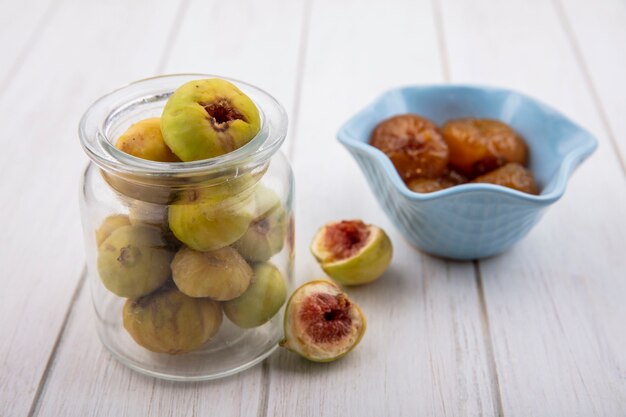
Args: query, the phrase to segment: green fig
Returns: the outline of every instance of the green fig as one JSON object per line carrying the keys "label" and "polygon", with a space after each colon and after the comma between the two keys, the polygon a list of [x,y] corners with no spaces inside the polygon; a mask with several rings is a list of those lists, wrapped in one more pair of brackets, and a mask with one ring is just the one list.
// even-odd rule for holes
{"label": "green fig", "polygon": [[331,278],[344,285],[358,285],[368,283],[380,277],[388,267],[391,261],[393,251],[391,241],[387,235],[381,228],[371,225],[367,225],[358,219],[347,221],[331,222],[320,229],[314,238],[311,247],[311,252],[320,264],[322,268]]}
{"label": "green fig", "polygon": [[215,189],[207,188],[188,190],[183,193],[175,203],[170,206],[168,212],[169,226],[176,238],[191,248],[198,251],[212,251],[230,245],[239,239],[247,230],[253,217],[250,196],[250,191],[243,191],[239,193],[232,194],[224,188]]}
{"label": "green fig", "polygon": [[132,298],[148,294],[163,285],[167,280],[170,274],[170,263],[174,254],[165,247],[165,243],[158,228],[143,225],[117,227],[101,244],[98,249],[97,268],[101,279],[104,285],[108,290],[121,297]]}
{"label": "green fig", "polygon": [[97,246],[100,246],[102,242],[110,236],[112,232],[121,227],[130,225],[129,217],[125,215],[120,214],[116,214],[110,216],[106,218],[96,232],[96,242]]}
{"label": "green fig", "polygon": [[200,252],[184,247],[175,255],[171,265],[173,280],[180,291],[191,297],[208,297],[220,301],[229,300],[237,297],[244,293],[249,286],[253,275],[252,269],[233,247],[226,247],[206,252]]}
{"label": "green fig", "polygon": [[265,323],[275,316],[285,302],[287,294],[287,285],[280,271],[273,265],[269,263],[259,263],[254,266],[252,281],[249,287],[243,294],[236,298],[223,303],[224,313],[233,323],[242,328],[250,328],[259,326]]}
{"label": "green fig", "polygon": [[258,133],[261,123],[259,111],[252,100],[233,84],[225,80],[215,78],[188,82],[177,89],[168,100],[162,112],[161,126],[165,141],[172,151],[183,161],[201,160],[222,155],[235,150],[245,145]]}
{"label": "green fig", "polygon": [[255,207],[254,218],[244,235],[233,245],[242,255],[246,259],[253,262],[260,262],[269,260],[272,256],[280,251],[283,247],[289,221],[288,217],[277,194],[269,188],[259,185],[255,193]]}
{"label": "green fig", "polygon": [[218,302],[205,298],[194,298],[186,296],[175,288],[166,286],[153,293],[136,299],[128,299],[123,308],[123,325],[136,343],[150,351],[174,355],[188,352],[198,349],[216,334],[222,322],[222,309]]}

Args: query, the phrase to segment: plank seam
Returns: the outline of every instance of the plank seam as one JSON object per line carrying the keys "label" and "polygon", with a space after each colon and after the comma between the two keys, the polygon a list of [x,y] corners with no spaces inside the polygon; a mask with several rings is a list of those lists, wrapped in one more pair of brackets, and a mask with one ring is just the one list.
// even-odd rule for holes
{"label": "plank seam", "polygon": [[87,272],[86,271],[86,266],[84,266],[81,275],[79,282],[74,291],[66,312],[64,316],[62,324],[48,359],[34,395],[32,404],[27,415],[29,417],[33,417],[38,410],[41,397],[46,385],[47,379],[57,354],[58,349],[60,345],[72,312],[74,309],[79,296],[85,284]]}
{"label": "plank seam", "polygon": [[18,69],[24,62],[29,55],[30,51],[34,50],[34,46],[41,37],[45,28],[49,23],[53,14],[60,8],[57,3],[61,3],[62,0],[54,0],[49,2],[48,6],[37,23],[34,29],[29,36],[11,67],[4,78],[0,83],[0,91],[5,91],[13,77],[18,73]]}
{"label": "plank seam", "polygon": [[[504,413],[500,388],[500,383],[497,370],[497,366],[493,346],[493,341],[490,330],[490,326],[480,267],[480,263],[477,259],[473,261],[475,280],[479,298],[480,320],[484,346],[486,351],[486,358],[489,376],[492,384],[491,389],[492,399],[495,405],[494,413],[499,417],[503,417]],[[448,57],[448,51],[445,36],[444,24],[442,10],[440,0],[432,0],[433,19],[434,18],[443,75],[445,82],[450,82],[451,78],[450,63]]]}
{"label": "plank seam", "polygon": [[267,417],[268,413],[269,399],[269,386],[271,382],[269,374],[270,372],[269,364],[269,360],[267,359],[262,362],[261,373],[261,380],[260,395],[259,406],[257,416],[260,417]]}
{"label": "plank seam", "polygon": [[286,153],[289,160],[292,160],[295,150],[295,140],[300,109],[302,88],[304,76],[304,70],[306,63],[306,55],[308,44],[309,31],[311,15],[311,0],[306,0],[303,8],[302,27],[300,37],[300,46],[297,61],[295,86],[294,87],[293,107],[292,111],[293,117],[292,125],[293,131],[291,134],[291,139],[287,145]]}
{"label": "plank seam", "polygon": [[574,55],[575,60],[580,68],[586,87],[591,95],[593,103],[596,108],[602,124],[606,132],[621,168],[626,176],[626,162],[623,158],[619,143],[616,138],[599,95],[596,88],[573,29],[562,4],[560,0],[553,0],[552,4],[555,9],[559,21]]}
{"label": "plank seam", "polygon": [[440,0],[432,0],[432,5],[433,15],[438,46],[444,80],[445,82],[449,82],[451,78],[450,71],[450,67],[448,57],[447,45],[445,39],[442,13]]}
{"label": "plank seam", "polygon": [[493,341],[490,330],[490,325],[486,303],[486,299],[482,279],[479,261],[473,261],[475,276],[479,299],[481,322],[482,331],[484,340],[484,344],[488,358],[487,361],[488,370],[492,384],[491,390],[495,401],[496,408],[495,412],[496,416],[503,417],[504,415],[501,392],[493,345]]}
{"label": "plank seam", "polygon": [[181,4],[175,17],[173,21],[172,27],[169,34],[164,47],[162,56],[157,66],[157,75],[163,72],[166,66],[171,55],[172,50],[179,33],[179,29],[181,25],[184,20],[190,5],[191,0],[184,0]]}

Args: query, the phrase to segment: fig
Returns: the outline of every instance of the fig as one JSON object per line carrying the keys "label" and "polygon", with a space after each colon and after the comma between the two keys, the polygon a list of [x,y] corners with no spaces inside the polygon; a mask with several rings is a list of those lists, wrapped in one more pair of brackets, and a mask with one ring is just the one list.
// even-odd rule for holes
{"label": "fig", "polygon": [[467,179],[462,175],[454,170],[450,170],[440,177],[434,179],[426,178],[415,178],[407,182],[408,188],[417,193],[428,193],[448,188],[468,182]]}
{"label": "fig", "polygon": [[405,114],[392,117],[378,124],[373,131],[370,140],[371,145],[379,149],[388,156],[403,180],[407,181],[413,178],[438,178],[445,172],[448,161],[448,148],[435,124],[429,120],[420,116],[411,114]]}
{"label": "fig", "polygon": [[496,120],[467,118],[448,121],[442,126],[442,133],[449,149],[449,162],[451,166],[471,178],[481,175],[497,168],[509,162],[514,162],[525,165],[528,158],[528,151],[526,143],[511,127],[504,123]]}
{"label": "fig", "polygon": [[207,298],[193,298],[185,295],[173,287],[165,286],[154,293],[134,299],[127,300],[123,308],[123,325],[135,342],[150,351],[174,355],[188,352],[198,349],[216,334],[222,322],[222,311],[220,303]]}
{"label": "fig", "polygon": [[225,247],[217,250],[206,252],[198,252],[183,246],[176,254],[171,264],[173,280],[180,291],[191,297],[208,297],[220,301],[230,300],[243,294],[249,286],[253,275],[252,269],[236,250],[231,247]]}
{"label": "fig", "polygon": [[255,203],[254,218],[244,235],[233,245],[242,255],[246,259],[253,262],[259,262],[268,260],[282,249],[287,231],[289,220],[277,194],[269,188],[259,185],[255,194]]}
{"label": "fig", "polygon": [[146,202],[139,200],[134,200],[129,203],[129,219],[131,224],[145,224],[160,227],[165,227],[167,224],[167,206],[165,205]]}
{"label": "fig", "polygon": [[243,192],[233,195],[220,186],[220,190],[206,189],[194,189],[185,191],[174,204],[170,205],[168,212],[169,226],[176,238],[191,248],[198,251],[212,251],[230,245],[242,237],[247,230],[253,218],[250,192]]}
{"label": "fig", "polygon": [[317,362],[329,362],[341,358],[351,351],[360,341],[366,329],[366,319],[360,308],[344,294],[337,285],[327,281],[318,280],[306,283],[297,289],[290,298],[287,304],[284,317],[284,339],[280,342],[281,346],[297,353],[309,360]]}
{"label": "fig", "polygon": [[131,225],[117,228],[103,241],[98,250],[97,268],[101,279],[105,287],[113,293],[121,297],[132,298],[143,296],[157,289],[166,282],[170,274],[170,263],[174,254],[166,248],[159,229],[151,226],[143,225]]}
{"label": "fig", "polygon": [[161,123],[160,118],[149,118],[138,122],[132,125],[118,138],[115,146],[124,152],[139,158],[161,162],[180,162],[180,160],[167,146],[164,141],[161,131],[160,125]]}
{"label": "fig", "polygon": [[382,229],[373,225],[367,225],[360,220],[348,220],[328,223],[319,230],[313,240],[311,247],[311,252],[320,264],[322,268],[331,278],[344,285],[358,285],[370,282],[378,278],[385,272],[391,261],[393,249],[390,239]]}
{"label": "fig", "polygon": [[517,190],[523,192],[536,195],[539,191],[538,187],[531,172],[520,164],[514,163],[509,163],[484,175],[475,178],[472,182],[477,183],[489,183],[499,185]]}
{"label": "fig", "polygon": [[105,181],[118,195],[125,204],[129,205],[129,202],[135,200],[156,204],[167,204],[173,200],[175,196],[175,189],[162,181],[161,179],[148,179],[127,174],[117,174],[101,171],[102,177]]}
{"label": "fig", "polygon": [[116,214],[110,216],[105,219],[99,228],[95,231],[96,239],[96,243],[99,248],[100,244],[110,236],[112,232],[121,227],[130,225],[129,217],[125,215],[120,214]]}
{"label": "fig", "polygon": [[239,297],[223,303],[223,309],[225,314],[233,323],[242,328],[251,328],[259,326],[273,318],[285,302],[287,294],[287,288],[286,283],[281,273],[275,266],[270,263],[263,262],[255,265],[253,269],[253,275],[251,283],[247,290]]}
{"label": "fig", "polygon": [[215,78],[188,82],[177,89],[168,100],[162,112],[161,126],[165,142],[176,155],[183,161],[201,160],[222,155],[242,147],[255,137],[260,128],[260,117],[258,109],[252,100],[233,84],[225,80]]}

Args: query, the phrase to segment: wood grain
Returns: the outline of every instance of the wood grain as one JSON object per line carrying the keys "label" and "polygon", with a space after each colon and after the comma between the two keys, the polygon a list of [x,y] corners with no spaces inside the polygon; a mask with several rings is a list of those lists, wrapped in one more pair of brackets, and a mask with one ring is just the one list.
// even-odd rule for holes
{"label": "wood grain", "polygon": [[331,220],[357,218],[382,226],[389,232],[395,247],[392,269],[375,284],[349,290],[349,294],[361,305],[368,319],[367,335],[353,353],[333,364],[312,364],[287,352],[280,352],[270,359],[270,377],[267,415],[332,416],[338,415],[383,416],[444,415],[448,416],[495,415],[497,407],[494,403],[480,315],[480,306],[471,263],[448,263],[422,255],[407,244],[389,223],[378,206],[356,164],[334,138],[342,122],[384,90],[397,85],[442,81],[442,72],[430,5],[427,1],[395,1],[384,3],[373,1],[313,2],[304,69],[301,101],[295,133],[293,164],[297,180],[297,279],[299,283],[324,276],[307,247],[317,228]]}
{"label": "wood grain", "polygon": [[510,1],[506,3],[443,0],[443,15],[453,81],[503,85],[527,92],[557,107],[597,135],[600,145],[598,151],[573,177],[564,198],[555,205],[531,234],[518,246],[504,255],[481,262],[484,292],[505,416],[619,416],[626,410],[626,385],[624,381],[624,323],[626,319],[626,306],[623,302],[626,291],[626,261],[616,248],[626,247],[626,224],[623,220],[626,204],[625,180],[605,129],[555,8],[548,2]]}
{"label": "wood grain", "polygon": [[626,132],[626,121],[624,117],[624,109],[626,109],[626,82],[624,82],[624,72],[626,68],[626,15],[626,3],[618,0],[605,0],[597,3],[592,7],[583,0],[570,0],[564,1],[554,0],[557,9],[576,55],[577,61],[606,130],[607,135],[611,138],[621,155],[622,167],[626,173],[626,137],[623,132]]}
{"label": "wood grain", "polygon": [[[0,125],[2,129],[0,160],[0,216],[6,241],[0,254],[2,285],[0,303],[0,416],[135,416],[139,415],[322,416],[619,416],[626,414],[626,256],[626,222],[625,129],[626,5],[620,0],[489,1],[435,0],[302,0],[206,2],[201,0],[159,1],[0,0]],[[83,254],[76,189],[85,161],[75,129],[83,111],[98,96],[132,80],[165,72],[204,72],[238,77],[266,89],[284,104],[290,116],[290,132],[283,150],[291,157],[297,181],[297,283],[324,276],[307,249],[316,228],[333,219],[359,218],[386,228],[395,246],[393,266],[379,282],[347,290],[367,314],[369,329],[360,346],[342,361],[324,365],[310,363],[280,350],[262,365],[230,378],[208,383],[173,383],[146,378],[123,367],[104,350],[96,335],[88,285],[81,285]],[[492,84],[521,90],[557,107],[599,137],[600,149],[573,177],[566,193],[530,235],[509,253],[475,264],[447,262],[424,255],[409,246],[386,219],[349,154],[334,139],[340,123],[387,88],[447,81]]]}
{"label": "wood grain", "polygon": [[[36,394],[63,323],[84,263],[82,235],[77,200],[78,184],[85,161],[76,133],[79,118],[89,104],[98,96],[129,80],[151,74],[155,65],[146,73],[145,65],[152,55],[158,57],[159,47],[165,43],[175,9],[164,4],[160,7],[152,7],[153,2],[137,2],[111,1],[106,5],[87,5],[79,1],[68,1],[41,30],[42,41],[35,44],[0,97],[0,124],[3,128],[0,161],[0,192],[3,197],[0,213],[3,223],[3,233],[8,239],[0,252],[0,263],[5,282],[0,293],[0,314],[3,323],[0,328],[0,410],[2,416],[26,415]],[[140,17],[144,23],[141,27],[132,23]]]}
{"label": "wood grain", "polygon": [[2,65],[0,65],[0,86],[2,90],[21,66],[26,56],[30,54],[36,43],[41,39],[42,31],[58,8],[59,0],[34,0],[12,1],[5,0],[0,3],[0,56],[2,56]]}

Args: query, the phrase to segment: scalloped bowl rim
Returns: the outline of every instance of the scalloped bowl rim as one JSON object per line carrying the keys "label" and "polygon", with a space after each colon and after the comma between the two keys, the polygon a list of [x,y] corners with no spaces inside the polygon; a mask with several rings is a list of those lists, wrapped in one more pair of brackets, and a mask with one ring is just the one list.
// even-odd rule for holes
{"label": "scalloped bowl rim", "polygon": [[[430,85],[410,85],[387,90],[352,116],[342,125],[337,134],[338,141],[349,148],[355,148],[363,151],[384,168],[384,171],[398,191],[406,198],[413,201],[430,201],[457,195],[484,192],[505,195],[524,201],[541,205],[548,205],[560,199],[567,187],[568,180],[576,166],[592,154],[598,146],[596,137],[554,108],[523,93],[509,89],[468,84],[432,84]],[[372,108],[387,95],[407,90],[425,90],[427,89],[439,89],[443,92],[462,89],[486,92],[515,94],[535,104],[570,124],[587,138],[586,143],[570,151],[563,159],[551,182],[557,180],[552,191],[545,194],[533,195],[498,185],[482,183],[458,185],[441,190],[428,193],[419,193],[411,191],[403,181],[391,161],[383,152],[366,142],[361,141],[353,136],[348,128],[362,113]]]}

